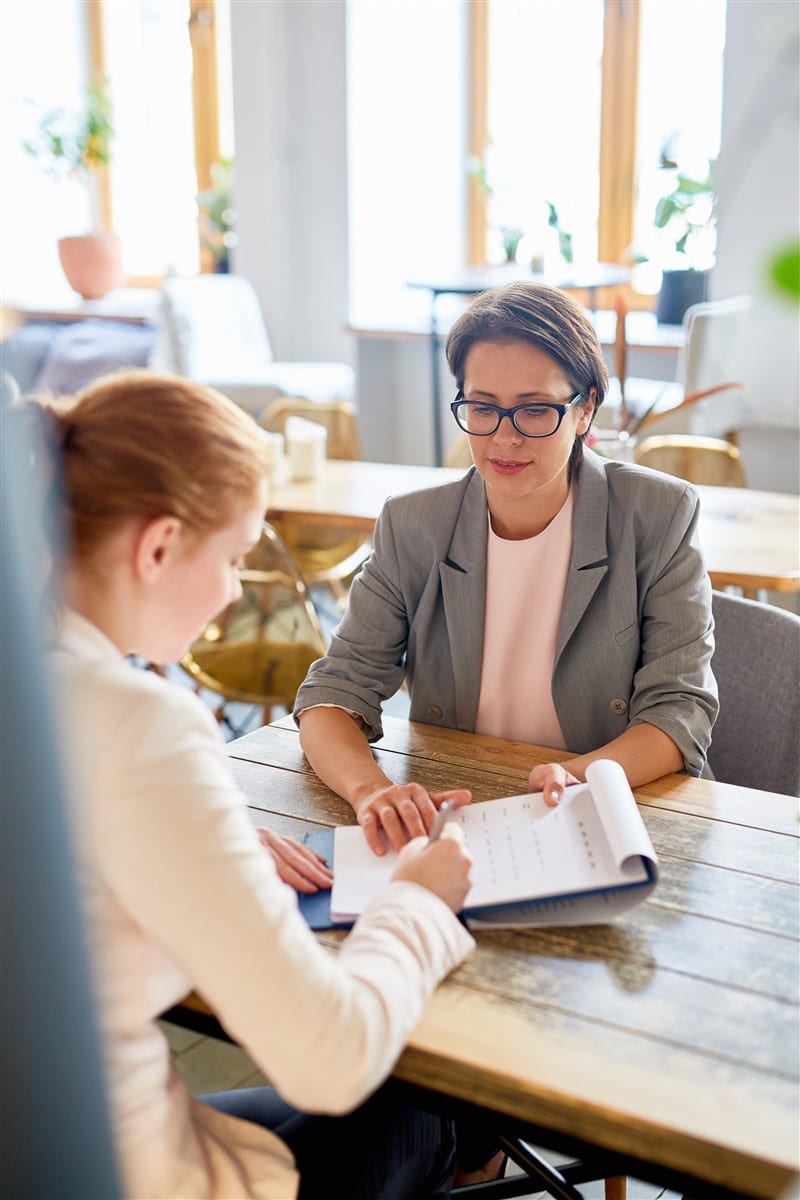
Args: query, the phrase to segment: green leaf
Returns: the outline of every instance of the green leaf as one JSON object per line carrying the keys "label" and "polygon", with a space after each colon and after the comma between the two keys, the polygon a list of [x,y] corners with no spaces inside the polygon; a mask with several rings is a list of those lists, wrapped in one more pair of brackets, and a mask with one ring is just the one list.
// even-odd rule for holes
{"label": "green leaf", "polygon": [[710,178],[701,181],[679,174],[676,192],[682,192],[688,195],[694,196],[706,194],[713,189]]}
{"label": "green leaf", "polygon": [[672,217],[678,210],[672,196],[660,197],[656,209],[654,222],[657,228],[664,228]]}
{"label": "green leaf", "polygon": [[800,244],[794,243],[777,252],[771,259],[768,265],[768,275],[773,285],[782,293],[800,302]]}
{"label": "green leaf", "polygon": [[111,145],[115,132],[113,124],[113,108],[106,81],[102,79],[87,85],[83,106],[71,112],[63,107],[47,111],[40,117],[37,138],[24,143],[25,149],[38,160],[43,169],[54,174],[96,169],[108,165],[111,160]]}

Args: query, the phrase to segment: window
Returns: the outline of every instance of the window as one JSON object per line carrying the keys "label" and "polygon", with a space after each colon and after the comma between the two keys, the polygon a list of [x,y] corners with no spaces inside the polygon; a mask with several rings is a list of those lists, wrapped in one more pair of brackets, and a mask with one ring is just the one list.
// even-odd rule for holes
{"label": "window", "polygon": [[111,81],[116,130],[111,173],[111,208],[113,227],[122,240],[125,274],[137,276],[159,276],[169,269],[190,275],[199,269],[196,208],[197,178],[195,166],[192,95],[192,55],[189,37],[189,0],[174,0],[167,6],[155,0],[140,0],[136,3],[106,4],[104,19],[104,70]]}
{"label": "window", "polygon": [[[661,281],[656,263],[669,265],[673,242],[668,232],[656,230],[652,219],[659,198],[672,189],[675,173],[660,168],[662,149],[674,154],[693,178],[703,178],[719,152],[722,114],[722,70],[725,33],[725,0],[706,0],[701,4],[687,0],[671,0],[668,4],[644,0],[640,15],[639,64],[639,96],[636,133],[636,200],[633,206],[631,244],[650,261],[636,272],[635,279],[643,291],[656,291]],[[697,259],[690,264],[702,268],[712,265],[715,246],[714,230],[709,228],[702,240],[697,238]],[[679,76],[680,87],[672,86]]]}
{"label": "window", "polygon": [[404,287],[408,279],[451,268],[463,260],[466,226],[465,172],[466,144],[465,71],[466,36],[463,0],[350,0],[347,13],[348,150],[351,320],[358,323],[387,315],[426,318],[430,301],[428,295]]}
{"label": "window", "polygon": [[[491,192],[487,206],[486,233],[471,246],[474,261],[496,261],[501,255],[500,231],[509,224],[524,231],[518,261],[558,255],[557,228],[547,223],[554,205],[559,227],[571,235],[575,259],[627,262],[633,255],[648,255],[651,267],[635,271],[634,282],[644,291],[657,292],[667,237],[653,227],[657,199],[671,190],[674,175],[659,166],[663,148],[678,154],[682,165],[702,176],[719,151],[726,0],[572,0],[568,5],[558,0],[489,0],[487,21],[474,23],[476,72],[485,69],[486,143],[484,163]],[[713,257],[713,231],[709,236],[704,265]],[[473,112],[473,124],[485,121],[481,112]]]}
{"label": "window", "polygon": [[[657,258],[661,241],[653,227],[656,202],[671,187],[671,175],[659,167],[660,150],[669,141],[696,162],[715,158],[719,149],[726,0],[441,0],[423,4],[408,0],[350,0],[348,7],[348,114],[350,190],[351,318],[358,325],[360,313],[378,319],[382,310],[425,318],[427,299],[404,286],[416,276],[455,271],[464,264],[503,260],[503,230],[522,230],[517,261],[552,261],[559,253],[559,233],[570,235],[574,261],[626,262],[633,252]],[[651,265],[633,272],[639,295],[630,301],[646,307],[661,278]]]}
{"label": "window", "polygon": [[489,4],[487,39],[487,146],[482,156],[489,188],[486,258],[497,262],[503,257],[502,229],[516,229],[523,234],[516,258],[521,262],[548,260],[559,255],[557,227],[550,223],[552,204],[559,227],[572,236],[572,254],[585,261],[596,261],[599,186],[601,70],[603,43],[603,0],[580,0],[580,20],[576,20],[576,5],[558,0],[503,0]]}
{"label": "window", "polygon": [[[122,239],[125,271],[132,277],[158,277],[170,270],[189,275],[202,266],[198,236],[196,194],[211,183],[210,167],[218,158],[233,156],[229,34],[229,0],[123,0],[104,0],[101,6],[91,5],[98,49],[98,68],[111,79],[117,135],[111,173],[110,207],[115,229]],[[103,29],[95,28],[100,16]]]}
{"label": "window", "polygon": [[[86,80],[99,75],[107,76],[114,108],[115,136],[111,169],[101,184],[100,213],[122,238],[124,269],[131,282],[152,282],[170,269],[193,274],[201,264],[196,193],[209,185],[211,163],[233,153],[229,38],[229,0],[99,0],[89,4],[78,0],[5,0],[4,21],[14,29],[2,39],[3,117],[2,176],[10,185],[2,189],[3,218],[1,224],[4,293],[21,301],[56,296],[66,288],[55,248],[59,237],[88,232],[90,225],[89,199],[83,182],[44,176],[23,149],[23,142],[34,135],[41,112],[62,106],[69,109],[82,102]],[[45,23],[49,36],[40,36]]]}

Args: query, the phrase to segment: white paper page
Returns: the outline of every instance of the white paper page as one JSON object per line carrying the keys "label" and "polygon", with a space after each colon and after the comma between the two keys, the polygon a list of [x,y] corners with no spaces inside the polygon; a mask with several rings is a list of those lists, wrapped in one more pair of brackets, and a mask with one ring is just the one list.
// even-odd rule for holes
{"label": "white paper page", "polygon": [[397,861],[397,853],[389,848],[383,857],[376,856],[369,846],[360,826],[337,826],[334,835],[334,878],[331,893],[331,918],[335,921],[348,920],[360,914],[374,895],[389,881]]}
{"label": "white paper page", "polygon": [[640,877],[640,856],[657,863],[655,851],[623,770],[619,764],[610,760],[597,760],[587,767],[586,774],[598,815],[603,824],[613,858],[625,878],[636,880]]}
{"label": "white paper page", "polygon": [[[638,855],[645,852],[656,859],[622,769],[612,762],[592,765],[611,767],[611,771],[590,771],[601,791],[603,812],[613,825],[613,847],[602,825],[588,783],[569,788],[559,807],[549,808],[540,793],[501,798],[460,808],[452,819],[460,823],[474,858],[473,883],[465,903],[466,908],[533,899],[645,880],[648,874]],[[334,919],[348,919],[360,913],[371,897],[390,879],[397,857],[394,851],[379,859],[369,848],[360,827],[338,827],[335,832],[334,879],[330,906]],[[643,838],[649,850],[639,849]]]}

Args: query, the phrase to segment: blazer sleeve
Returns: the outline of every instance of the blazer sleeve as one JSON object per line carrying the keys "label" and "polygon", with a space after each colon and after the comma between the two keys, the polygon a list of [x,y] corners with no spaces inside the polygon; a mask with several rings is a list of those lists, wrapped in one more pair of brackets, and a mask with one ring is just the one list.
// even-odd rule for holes
{"label": "blazer sleeve", "polygon": [[305,709],[320,705],[334,705],[362,717],[366,739],[373,742],[383,736],[381,705],[400,688],[404,680],[410,618],[401,581],[408,572],[401,567],[390,507],[384,507],[375,528],[372,554],[351,585],[347,611],[334,631],[326,655],[313,664],[297,694],[293,714],[296,720]]}
{"label": "blazer sleeve", "polygon": [[280,881],[270,857],[261,845],[233,779],[213,720],[190,695],[166,695],[157,704],[149,694],[131,711],[102,765],[101,802],[93,815],[96,858],[117,901],[135,922],[170,958],[214,1008],[227,1030],[241,1043],[288,1101],[309,1112],[347,1112],[375,1089],[390,1072],[438,982],[471,951],[473,940],[450,910],[434,893],[407,881],[389,884],[356,924],[337,956],[322,948],[299,914],[294,891]]}
{"label": "blazer sleeve", "polygon": [[683,755],[686,770],[693,775],[702,774],[718,708],[717,690],[710,665],[714,647],[710,584],[698,537],[699,500],[694,490],[686,486],[681,489],[665,523],[650,532],[641,562],[640,583],[646,580],[641,603],[639,664],[635,674],[629,712],[631,724],[647,722],[661,729],[675,742]]}

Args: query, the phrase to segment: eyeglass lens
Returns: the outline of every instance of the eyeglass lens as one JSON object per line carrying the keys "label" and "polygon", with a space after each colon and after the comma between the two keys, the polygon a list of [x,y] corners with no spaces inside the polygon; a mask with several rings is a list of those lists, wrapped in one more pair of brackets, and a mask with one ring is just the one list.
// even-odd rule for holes
{"label": "eyeglass lens", "polygon": [[[560,412],[558,408],[539,405],[529,405],[517,409],[513,414],[513,421],[518,431],[528,436],[547,436],[555,432],[560,422]],[[500,423],[503,413],[491,405],[468,401],[463,401],[456,407],[456,416],[459,424],[466,432],[478,435],[485,435],[495,432]]]}

